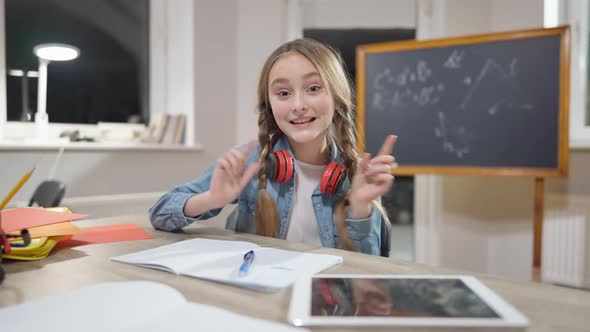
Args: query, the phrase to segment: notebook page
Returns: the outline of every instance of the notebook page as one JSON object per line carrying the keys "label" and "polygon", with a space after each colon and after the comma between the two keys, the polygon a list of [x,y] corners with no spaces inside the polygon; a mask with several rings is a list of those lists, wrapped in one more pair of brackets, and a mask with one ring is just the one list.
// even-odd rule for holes
{"label": "notebook page", "polygon": [[199,238],[182,241],[172,244],[111,258],[114,261],[167,271],[172,273],[179,274],[194,267],[208,264],[231,257],[238,257],[242,259],[242,254],[249,250],[259,248],[259,246],[253,243],[241,241],[231,241],[204,239]]}
{"label": "notebook page", "polygon": [[254,249],[255,257],[246,276],[240,276],[239,268],[243,261],[242,255],[230,257],[207,264],[192,267],[182,272],[183,275],[212,280],[264,291],[276,291],[288,287],[298,278],[302,276],[315,274],[342,262],[342,257],[334,255],[307,253],[270,248]]}

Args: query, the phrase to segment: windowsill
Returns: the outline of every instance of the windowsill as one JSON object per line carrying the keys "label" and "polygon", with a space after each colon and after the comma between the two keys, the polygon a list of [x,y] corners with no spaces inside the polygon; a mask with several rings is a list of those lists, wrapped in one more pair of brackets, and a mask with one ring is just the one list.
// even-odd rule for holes
{"label": "windowsill", "polygon": [[590,138],[580,138],[576,139],[571,139],[570,142],[570,150],[575,151],[586,151],[590,150]]}
{"label": "windowsill", "polygon": [[42,142],[12,141],[7,140],[0,142],[0,151],[36,151],[55,150],[63,147],[68,150],[81,151],[143,151],[166,152],[198,152],[204,150],[201,144],[197,144],[192,146],[165,144],[153,144],[129,142],[61,142],[46,143]]}

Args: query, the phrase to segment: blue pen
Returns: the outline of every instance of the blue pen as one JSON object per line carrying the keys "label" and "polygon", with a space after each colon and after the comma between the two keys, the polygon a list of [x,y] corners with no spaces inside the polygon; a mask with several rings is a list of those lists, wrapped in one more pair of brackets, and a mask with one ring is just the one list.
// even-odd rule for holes
{"label": "blue pen", "polygon": [[239,272],[241,276],[246,275],[254,259],[254,252],[255,251],[251,250],[245,254],[243,258],[243,262],[240,267]]}

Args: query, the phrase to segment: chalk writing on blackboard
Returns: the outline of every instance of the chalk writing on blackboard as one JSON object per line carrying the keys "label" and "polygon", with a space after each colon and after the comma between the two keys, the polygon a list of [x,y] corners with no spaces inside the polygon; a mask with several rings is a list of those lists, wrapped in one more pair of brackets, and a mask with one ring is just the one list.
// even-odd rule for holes
{"label": "chalk writing on blackboard", "polygon": [[425,61],[418,61],[414,68],[407,66],[402,69],[397,73],[393,73],[391,68],[388,67],[376,75],[373,84],[374,89],[371,100],[372,107],[381,111],[399,107],[405,107],[411,104],[418,106],[434,105],[440,101],[441,94],[445,87],[442,82],[436,83],[430,83],[432,76],[432,70]]}
{"label": "chalk writing on blackboard", "polygon": [[419,61],[416,67],[417,67],[418,81],[422,82],[426,82],[431,75],[432,75],[432,71],[424,61]]}
{"label": "chalk writing on blackboard", "polygon": [[465,77],[464,83],[470,86],[459,107],[463,110],[469,109],[470,103],[478,93],[482,94],[487,92],[481,91],[487,86],[503,87],[505,91],[498,91],[499,98],[492,101],[491,105],[487,107],[488,114],[492,116],[502,110],[509,110],[520,109],[531,110],[535,108],[533,104],[526,102],[520,102],[517,100],[522,99],[522,92],[516,83],[518,70],[518,58],[513,58],[508,66],[508,72],[500,65],[492,59],[487,59],[478,74],[472,85],[471,77]]}
{"label": "chalk writing on blackboard", "polygon": [[462,51],[454,50],[449,57],[445,62],[443,66],[447,68],[456,68],[456,69],[461,67],[461,63],[465,54],[464,55],[464,51]]}
{"label": "chalk writing on blackboard", "polygon": [[[399,67],[387,66],[375,74],[370,91],[370,108],[380,112],[415,112],[421,109],[431,113],[436,119],[437,125],[434,129],[434,136],[442,142],[442,151],[462,160],[471,150],[469,142],[475,138],[475,133],[469,133],[460,112],[484,112],[489,116],[494,116],[503,111],[524,110],[534,110],[535,106],[523,92],[518,83],[519,57],[510,58],[503,65],[491,58],[477,58],[462,50],[452,50],[442,63],[432,66],[425,60],[419,59],[411,64]],[[443,104],[439,105],[445,95],[446,84],[436,78],[440,77],[454,77],[466,88],[453,90],[450,94],[458,99],[448,99],[448,93]],[[432,74],[437,69],[437,75]]]}
{"label": "chalk writing on blackboard", "polygon": [[469,141],[472,136],[465,128],[449,121],[445,116],[443,112],[438,112],[439,127],[435,128],[434,134],[442,140],[442,146],[444,151],[454,154],[458,158],[463,158],[466,154],[470,152]]}

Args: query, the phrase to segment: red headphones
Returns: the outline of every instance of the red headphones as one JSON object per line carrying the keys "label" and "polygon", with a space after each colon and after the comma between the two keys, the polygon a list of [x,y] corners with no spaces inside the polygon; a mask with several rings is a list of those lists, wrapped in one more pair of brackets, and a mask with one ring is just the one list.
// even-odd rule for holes
{"label": "red headphones", "polygon": [[319,280],[320,292],[321,296],[327,304],[333,306],[337,305],[342,302],[341,294],[335,291],[336,286],[334,279],[329,279],[323,278]]}
{"label": "red headphones", "polygon": [[[294,172],[294,160],[288,151],[284,150],[278,150],[273,152],[273,156],[269,160],[271,176],[274,182],[284,183],[290,181]],[[333,194],[338,188],[342,181],[345,177],[346,171],[345,167],[335,162],[330,162],[327,166],[322,175],[320,186],[320,192],[327,194]],[[274,134],[270,143],[271,152],[280,135],[279,134]]]}

